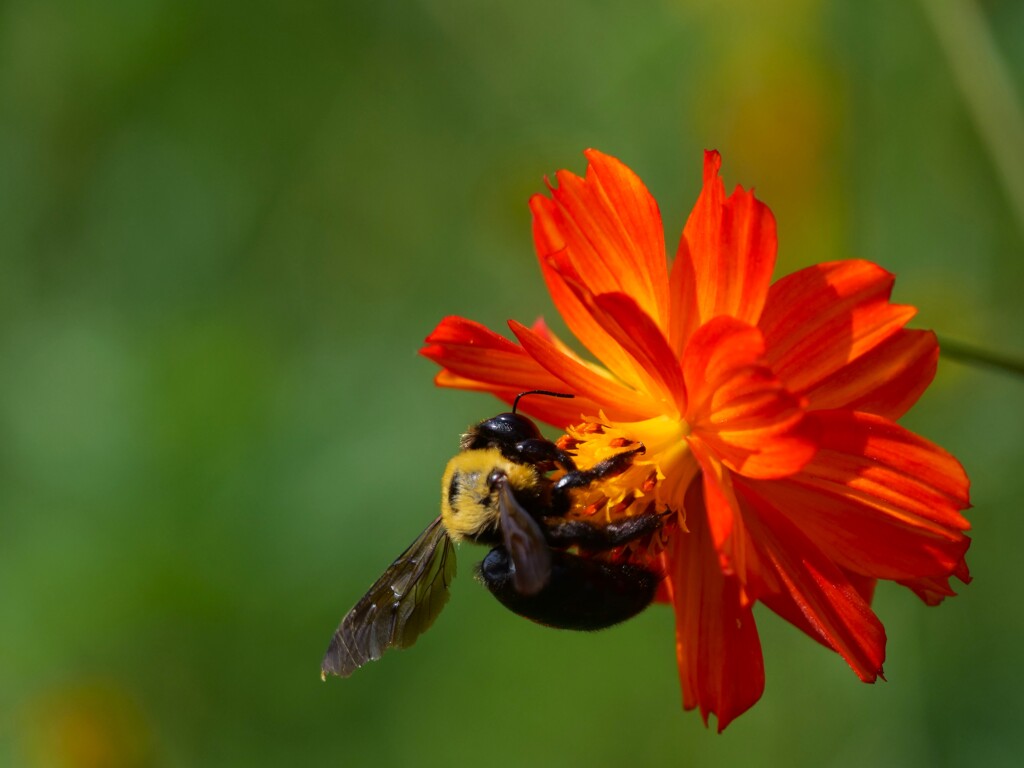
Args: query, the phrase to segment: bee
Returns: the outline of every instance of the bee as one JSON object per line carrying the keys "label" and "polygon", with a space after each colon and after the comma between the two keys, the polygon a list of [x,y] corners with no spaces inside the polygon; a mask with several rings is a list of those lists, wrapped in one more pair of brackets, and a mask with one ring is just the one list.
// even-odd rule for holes
{"label": "bee", "polygon": [[[518,394],[510,411],[473,425],[460,439],[460,452],[450,460],[442,477],[441,513],[391,565],[342,620],[322,661],[321,675],[347,676],[391,647],[409,648],[432,624],[448,600],[448,588],[456,573],[455,543],[468,541],[493,547],[477,568],[477,577],[502,604],[519,615],[554,628],[592,631],[612,626],[639,613],[652,601],[660,576],[644,566],[595,559],[586,555],[613,549],[659,529],[663,515],[652,511],[604,524],[565,516],[572,505],[572,492],[625,471],[645,448],[639,443],[585,470],[577,468],[571,456],[543,436],[533,421],[516,412],[520,399],[533,395],[572,397],[566,394],[535,390]],[[564,472],[556,479],[547,476],[556,469]]]}

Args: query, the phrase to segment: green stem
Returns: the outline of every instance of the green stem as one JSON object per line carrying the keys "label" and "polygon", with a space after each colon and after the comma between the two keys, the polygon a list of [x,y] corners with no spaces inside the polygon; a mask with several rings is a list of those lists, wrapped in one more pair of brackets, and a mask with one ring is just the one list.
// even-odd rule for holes
{"label": "green stem", "polygon": [[1024,360],[1013,358],[1009,356],[995,353],[943,337],[939,339],[941,354],[945,357],[965,364],[986,366],[1024,377]]}

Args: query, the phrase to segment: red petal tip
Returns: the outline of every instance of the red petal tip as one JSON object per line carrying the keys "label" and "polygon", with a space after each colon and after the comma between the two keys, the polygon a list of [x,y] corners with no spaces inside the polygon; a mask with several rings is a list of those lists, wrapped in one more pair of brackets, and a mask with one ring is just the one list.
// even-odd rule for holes
{"label": "red petal tip", "polygon": [[711,150],[705,150],[704,157],[704,182],[706,183],[718,176],[721,166],[722,160],[719,151],[713,149]]}

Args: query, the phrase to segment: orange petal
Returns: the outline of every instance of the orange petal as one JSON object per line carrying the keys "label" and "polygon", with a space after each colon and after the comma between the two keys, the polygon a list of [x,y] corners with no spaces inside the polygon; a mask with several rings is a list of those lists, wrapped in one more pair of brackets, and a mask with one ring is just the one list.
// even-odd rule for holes
{"label": "orange petal", "polygon": [[[522,400],[517,411],[562,430],[583,420],[595,419],[599,409],[594,403],[583,398],[566,399],[547,397],[533,397]],[[440,387],[460,389],[470,391],[485,392],[493,395],[505,403],[511,405],[517,396],[525,390],[518,388],[503,388],[460,377],[443,369],[434,377],[435,384]]]}
{"label": "orange petal", "polygon": [[701,484],[692,483],[686,500],[688,532],[677,531],[662,557],[666,591],[675,608],[677,658],[685,709],[699,708],[706,724],[710,713],[717,715],[719,733],[736,717],[751,707],[762,695],[764,684],[763,658],[751,606],[741,604],[738,579],[722,574],[704,517]]}
{"label": "orange petal", "polygon": [[608,377],[600,375],[579,361],[561,351],[553,341],[515,321],[510,321],[509,325],[527,353],[549,372],[563,382],[568,390],[597,403],[612,421],[637,421],[652,417],[659,412],[657,406],[646,395],[637,392]]}
{"label": "orange petal", "polygon": [[877,584],[877,579],[842,569],[846,577],[868,605],[872,604]]}
{"label": "orange petal", "polygon": [[749,601],[746,586],[751,565],[749,555],[748,538],[739,517],[739,508],[732,482],[732,474],[718,461],[714,459],[706,446],[699,440],[688,438],[688,443],[701,468],[703,497],[707,515],[707,522],[712,544],[719,557],[719,566],[725,574],[739,578],[740,588],[739,598],[745,606]]}
{"label": "orange petal", "polygon": [[559,185],[551,190],[555,207],[541,209],[547,220],[542,223],[547,234],[545,248],[537,250],[541,257],[565,249],[576,273],[593,293],[621,292],[631,296],[662,328],[667,325],[668,311],[667,266],[662,221],[656,202],[639,178],[619,160],[590,148],[585,154],[589,162],[585,179],[563,170],[555,174]]}
{"label": "orange petal", "polygon": [[[726,199],[724,185],[718,174],[722,159],[716,150],[705,154],[703,189],[685,226],[670,278],[673,307],[671,337],[677,351],[685,346],[689,331],[719,315],[730,315],[751,324],[757,323],[766,298],[775,262],[777,243],[775,219],[769,208],[754,197],[753,192],[738,188]],[[695,313],[700,320],[692,320]]]}
{"label": "orange petal", "polygon": [[842,408],[875,414],[896,421],[917,401],[933,380],[938,363],[939,349],[934,333],[930,331],[900,329],[869,351],[831,374],[804,393],[812,409]]}
{"label": "orange petal", "polygon": [[868,261],[852,260],[811,266],[787,276],[772,284],[759,326],[764,333],[767,345],[766,356],[773,370],[793,392],[806,395],[811,409],[845,407],[858,403],[892,418],[911,405],[928,383],[935,364],[928,340],[920,336],[900,336],[875,354],[869,354],[893,336],[912,318],[916,311],[913,307],[889,303],[894,276]]}
{"label": "orange petal", "polygon": [[[544,389],[575,394],[565,383],[547,371],[522,348],[478,323],[459,317],[445,317],[426,339],[427,344],[419,352],[445,368],[434,380],[440,386],[489,392],[510,403],[518,393],[532,389]],[[561,400],[554,398],[531,398],[523,402],[523,412],[558,426],[578,422],[581,414],[596,415],[601,407],[585,396],[570,400]]]}
{"label": "orange petal", "polygon": [[689,397],[686,419],[691,426],[691,440],[700,440],[719,461],[740,474],[760,478],[783,477],[798,471],[813,456],[815,449],[813,434],[803,422],[804,414],[800,400],[789,393],[765,365],[763,359],[764,341],[758,329],[733,318],[719,317],[702,326],[691,338],[683,358],[683,373]]}
{"label": "orange petal", "polygon": [[[946,597],[955,596],[955,592],[950,585],[950,575],[940,577],[926,577],[899,581],[900,584],[909,588],[923,601],[931,607],[940,604]],[[968,583],[972,580],[966,562],[962,561],[952,575],[957,577],[963,583]]]}
{"label": "orange petal", "polygon": [[[822,635],[818,626],[807,619],[799,607],[784,590],[771,593],[760,593],[759,600],[775,614],[804,633],[809,637],[830,650],[836,651],[827,638]],[[865,602],[870,606],[875,580],[867,579],[859,575],[843,571],[844,575]],[[870,590],[869,594],[864,592]],[[884,675],[879,675],[884,679]]]}
{"label": "orange petal", "polygon": [[557,389],[560,383],[557,379],[545,370],[519,346],[479,324],[461,317],[450,316],[443,319],[426,339],[426,345],[419,352],[456,375],[488,384],[511,388],[523,387],[527,389],[540,388]]}
{"label": "orange petal", "polygon": [[[816,543],[834,562],[848,570],[868,577],[898,580],[945,579],[956,573],[966,573],[964,557],[971,541],[964,533],[970,525],[959,512],[968,506],[968,480],[959,462],[945,451],[882,417],[839,410],[814,412],[807,417],[818,423],[821,444],[815,457],[797,476],[774,482],[743,481],[743,487],[771,504]],[[946,583],[943,594],[953,594]]]}
{"label": "orange petal", "polygon": [[[686,396],[684,382],[680,363],[657,324],[630,296],[622,293],[608,293],[594,296],[596,315],[603,326],[630,355],[644,372],[651,376],[658,382],[664,404],[682,413],[685,409]],[[663,414],[668,409],[662,408]]]}
{"label": "orange petal", "polygon": [[885,653],[885,632],[881,623],[857,589],[834,562],[830,559],[796,526],[771,505],[754,494],[747,494],[743,505],[744,521],[759,552],[764,567],[771,569],[782,588],[778,594],[758,597],[785,618],[803,617],[797,624],[806,631],[810,626],[824,643],[840,654],[863,681],[872,682],[881,674]]}
{"label": "orange petal", "polygon": [[555,202],[537,194],[529,201],[534,214],[534,236],[540,264],[545,283],[555,305],[571,332],[586,347],[588,351],[617,377],[631,387],[638,388],[642,383],[636,372],[634,362],[600,325],[571,288],[568,281],[578,283],[582,280],[575,272],[565,249],[559,250],[545,250],[556,247],[552,244],[560,242],[551,222],[561,214]]}
{"label": "orange petal", "polygon": [[636,388],[646,393],[659,404],[659,409],[663,414],[673,409],[681,413],[685,397],[683,379],[679,363],[658,326],[630,296],[620,293],[594,295],[582,283],[567,281],[581,303],[614,343],[628,355],[634,376],[639,383]]}
{"label": "orange petal", "polygon": [[551,330],[540,316],[529,329],[552,345],[554,349],[566,357],[582,365],[596,375],[614,382],[617,380],[614,374],[599,363],[591,362],[583,358],[551,331]]}

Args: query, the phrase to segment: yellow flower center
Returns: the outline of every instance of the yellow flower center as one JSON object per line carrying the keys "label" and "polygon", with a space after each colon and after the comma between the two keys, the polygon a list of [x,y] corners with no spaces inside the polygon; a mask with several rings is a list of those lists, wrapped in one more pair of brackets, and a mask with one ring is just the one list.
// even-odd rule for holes
{"label": "yellow flower center", "polygon": [[[606,420],[601,413],[602,422],[586,422],[570,427],[558,442],[563,449],[573,455],[579,468],[585,470],[642,442],[645,450],[636,456],[628,468],[619,474],[600,479],[573,493],[573,504],[567,516],[593,519],[597,522],[604,523],[649,512],[675,512],[666,523],[674,521],[685,531],[685,513],[683,501],[687,487],[698,473],[699,467],[686,440],[691,427],[684,421],[666,416],[658,416],[642,422],[617,423]],[[656,541],[647,545],[659,548],[660,537],[654,537]]]}

